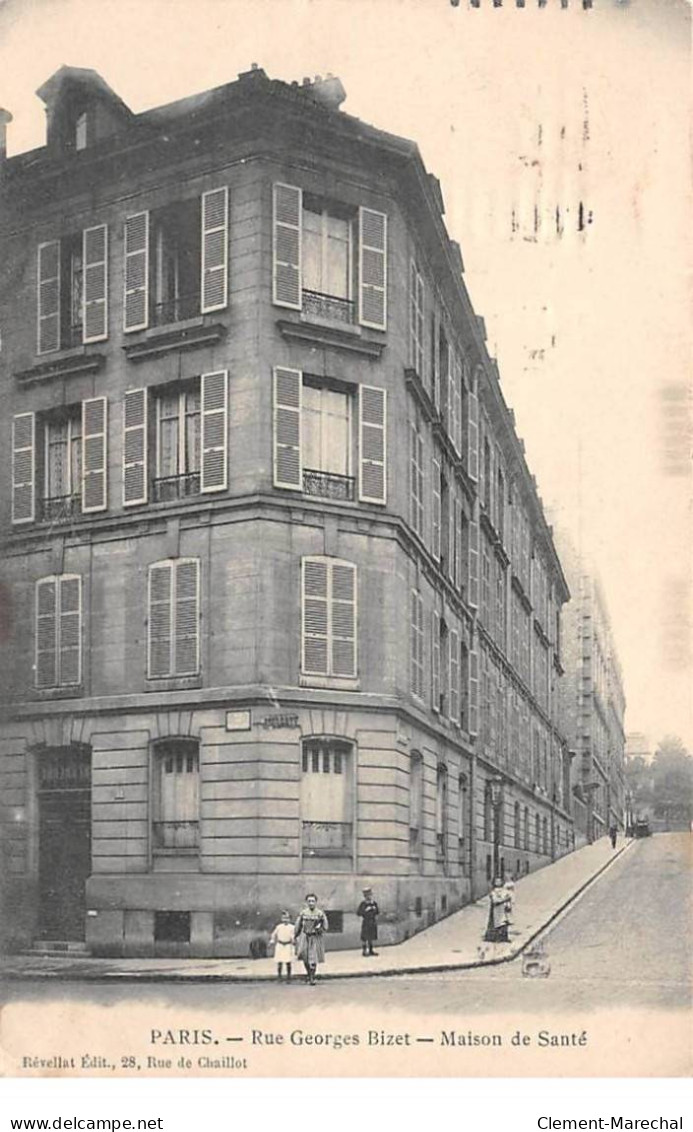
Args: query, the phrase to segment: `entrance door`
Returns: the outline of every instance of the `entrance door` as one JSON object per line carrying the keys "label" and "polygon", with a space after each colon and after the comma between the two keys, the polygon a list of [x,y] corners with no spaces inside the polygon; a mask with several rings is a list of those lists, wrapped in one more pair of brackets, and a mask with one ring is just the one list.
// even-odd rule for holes
{"label": "entrance door", "polygon": [[82,748],[62,748],[39,755],[39,938],[66,941],[83,940],[86,905],[85,886],[91,871],[91,823],[90,750]]}

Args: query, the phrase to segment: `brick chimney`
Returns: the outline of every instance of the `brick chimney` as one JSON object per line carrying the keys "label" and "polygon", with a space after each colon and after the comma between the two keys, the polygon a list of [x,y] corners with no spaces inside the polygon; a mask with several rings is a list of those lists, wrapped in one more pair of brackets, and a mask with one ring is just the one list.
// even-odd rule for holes
{"label": "brick chimney", "polygon": [[6,159],[7,153],[6,134],[7,136],[7,126],[13,119],[12,113],[0,107],[0,164]]}
{"label": "brick chimney", "polygon": [[300,88],[315,101],[330,109],[337,110],[346,97],[346,91],[339,78],[328,73],[324,79],[321,75],[316,76],[312,81],[308,78],[304,78]]}

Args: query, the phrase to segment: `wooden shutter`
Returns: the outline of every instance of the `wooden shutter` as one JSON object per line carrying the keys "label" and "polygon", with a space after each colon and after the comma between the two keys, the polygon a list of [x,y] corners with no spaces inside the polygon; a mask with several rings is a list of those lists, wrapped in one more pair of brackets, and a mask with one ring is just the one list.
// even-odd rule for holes
{"label": "wooden shutter", "polygon": [[441,555],[441,468],[440,463],[437,459],[433,458],[432,463],[432,544],[431,551],[434,558],[439,562]]}
{"label": "wooden shutter", "polygon": [[84,343],[105,340],[108,335],[108,230],[106,224],[83,230],[83,291],[82,334]]}
{"label": "wooden shutter", "polygon": [[201,272],[201,312],[205,313],[225,308],[228,300],[228,187],[222,187],[203,194],[201,212],[202,228],[201,241],[202,249]]}
{"label": "wooden shutter", "polygon": [[478,400],[476,394],[470,389],[468,395],[468,418],[467,422],[468,430],[467,442],[468,446],[467,457],[467,470],[470,478],[479,481],[479,437],[478,414]]}
{"label": "wooden shutter", "polygon": [[469,525],[468,570],[469,604],[478,608],[479,602],[479,548],[478,544],[479,536],[479,528],[477,520],[473,520]]}
{"label": "wooden shutter", "polygon": [[304,557],[302,564],[302,668],[305,673],[328,675],[328,564],[324,561]]}
{"label": "wooden shutter", "polygon": [[82,511],[86,513],[105,510],[107,506],[107,399],[102,397],[85,400],[82,405]]}
{"label": "wooden shutter", "polygon": [[273,418],[273,450],[274,486],[302,490],[301,427],[302,387],[302,371],[275,366],[273,373],[274,395]]}
{"label": "wooden shutter", "polygon": [[479,660],[476,648],[472,648],[469,655],[469,733],[472,735],[478,735],[479,731]]}
{"label": "wooden shutter", "polygon": [[356,648],[357,606],[356,583],[356,567],[347,563],[332,563],[331,567],[330,590],[331,674],[336,676],[355,677],[357,673]]}
{"label": "wooden shutter", "polygon": [[459,723],[460,712],[459,693],[460,688],[459,679],[459,663],[460,653],[459,636],[457,630],[451,630],[449,634],[449,689],[450,719],[455,723]]}
{"label": "wooden shutter", "polygon": [[278,305],[300,310],[302,304],[301,281],[302,207],[302,189],[281,183],[274,183],[273,191],[273,302]]}
{"label": "wooden shutter", "polygon": [[58,634],[58,682],[62,687],[81,683],[81,669],[82,665],[81,646],[82,596],[81,577],[72,575],[64,575],[58,578],[58,607],[59,611]]}
{"label": "wooden shutter", "polygon": [[432,394],[435,407],[439,409],[441,400],[440,381],[440,322],[438,311],[434,308],[431,318],[431,333],[432,337],[431,346],[431,368]]}
{"label": "wooden shutter", "polygon": [[151,565],[149,572],[148,619],[148,676],[153,677],[162,677],[171,675],[173,671],[173,644],[172,621],[173,587],[173,565],[170,561]]}
{"label": "wooden shutter", "polygon": [[432,648],[431,689],[432,707],[434,711],[440,712],[440,664],[441,660],[440,645],[440,616],[435,609],[432,613]]}
{"label": "wooden shutter", "polygon": [[148,493],[148,457],[147,450],[148,404],[146,389],[126,390],[124,401],[123,470],[123,506],[130,506],[146,502]]}
{"label": "wooden shutter", "polygon": [[35,672],[35,684],[39,688],[56,686],[58,677],[57,662],[57,642],[58,638],[57,615],[57,593],[58,587],[56,577],[42,579],[36,583]]}
{"label": "wooden shutter", "polygon": [[42,354],[57,350],[60,346],[60,241],[51,241],[38,246],[37,294],[37,352]]}
{"label": "wooden shutter", "polygon": [[201,384],[201,493],[208,493],[227,489],[228,407],[228,372],[224,370],[202,375]]}
{"label": "wooden shutter", "polygon": [[454,380],[455,402],[455,418],[456,422],[455,431],[455,435],[453,439],[458,455],[461,456],[463,451],[463,429],[462,406],[463,401],[462,392],[462,385],[463,381],[462,372],[462,364],[459,358],[455,358]]}
{"label": "wooden shutter", "polygon": [[124,276],[124,331],[129,332],[146,328],[149,320],[149,212],[142,212],[126,218],[124,234],[125,251]]}
{"label": "wooden shutter", "polygon": [[380,212],[362,207],[359,210],[359,322],[363,325],[382,330],[386,330],[387,304],[387,216]]}
{"label": "wooden shutter", "polygon": [[411,686],[412,694],[421,697],[419,655],[419,604],[420,598],[417,590],[411,590],[410,626],[410,654]]}
{"label": "wooden shutter", "polygon": [[16,524],[33,521],[35,516],[35,413],[30,412],[15,415],[13,419],[12,464],[12,522]]}
{"label": "wooden shutter", "polygon": [[359,500],[384,504],[386,500],[386,391],[381,388],[359,385]]}
{"label": "wooden shutter", "polygon": [[199,669],[199,640],[200,618],[199,583],[199,559],[176,561],[174,567],[173,628],[174,628],[173,665],[173,673],[178,676],[198,674]]}

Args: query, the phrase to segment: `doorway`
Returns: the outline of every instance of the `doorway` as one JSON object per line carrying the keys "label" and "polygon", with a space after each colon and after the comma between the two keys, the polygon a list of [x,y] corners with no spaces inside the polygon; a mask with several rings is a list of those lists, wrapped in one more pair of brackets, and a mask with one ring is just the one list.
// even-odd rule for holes
{"label": "doorway", "polygon": [[91,752],[88,747],[72,746],[48,750],[38,755],[39,830],[39,913],[38,938],[45,940],[76,941],[85,939],[86,881],[91,871]]}

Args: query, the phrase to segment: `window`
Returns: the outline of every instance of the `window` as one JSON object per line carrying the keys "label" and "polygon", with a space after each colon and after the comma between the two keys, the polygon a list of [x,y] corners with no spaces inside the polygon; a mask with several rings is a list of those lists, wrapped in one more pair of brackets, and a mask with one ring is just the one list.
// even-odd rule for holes
{"label": "window", "polygon": [[412,589],[411,594],[410,641],[410,680],[412,694],[418,698],[423,700],[424,690],[424,654],[423,600],[420,593]]}
{"label": "window", "polygon": [[356,568],[353,564],[329,558],[304,558],[302,562],[302,671],[308,675],[339,677],[357,677],[357,613]]}
{"label": "window", "polygon": [[540,822],[540,818],[537,813],[535,816],[535,844],[536,852],[539,853],[541,852],[541,843]]}
{"label": "window", "polygon": [[326,856],[331,857],[351,857],[353,850],[353,773],[352,748],[350,744],[336,739],[316,738],[303,740],[301,757],[301,791],[300,796],[302,831],[302,857]]}
{"label": "window", "polygon": [[491,625],[491,584],[492,562],[490,546],[484,532],[481,536],[481,602],[480,615],[482,623],[486,629],[490,629]]}
{"label": "window", "polygon": [[420,859],[423,846],[423,757],[418,751],[412,751],[410,758],[409,803],[409,855]]}
{"label": "window", "polygon": [[82,593],[81,576],[65,574],[43,578],[36,583],[35,660],[35,684],[38,689],[59,688],[80,685],[82,677]]}
{"label": "window", "polygon": [[43,491],[41,500],[40,517],[46,520],[59,521],[80,513],[82,484],[82,417],[81,404],[46,415],[39,421],[43,432],[43,452],[38,455],[43,458]]}
{"label": "window", "polygon": [[153,564],[149,569],[148,632],[148,676],[152,678],[196,675],[199,671],[200,595],[199,559],[174,559]]}
{"label": "window", "polygon": [[335,202],[315,197],[294,186],[278,183],[273,186],[273,300],[275,304],[303,311],[305,316],[348,324],[358,323],[384,331],[386,324],[387,256],[387,218],[385,214],[368,208],[353,209]]}
{"label": "window", "polygon": [[410,266],[410,364],[422,382],[424,381],[424,282],[416,264],[412,259]]}
{"label": "window", "polygon": [[86,343],[101,341],[108,336],[108,230],[104,224],[39,245],[37,273],[37,353],[44,354]]}
{"label": "window", "polygon": [[224,186],[206,192],[199,198],[176,202],[160,209],[133,214],[125,219],[124,330],[128,332],[169,324],[225,308],[228,300],[228,189]]}
{"label": "window", "polygon": [[525,851],[529,851],[530,847],[530,838],[529,815],[528,807],[524,807],[523,818],[523,847]]}
{"label": "window", "polygon": [[470,731],[470,660],[468,646],[461,640],[460,647],[460,726],[465,731]]}
{"label": "window", "polygon": [[444,619],[435,609],[432,615],[432,709],[444,716],[448,708],[448,699],[450,690],[449,681],[449,636],[447,626]]}
{"label": "window", "polygon": [[305,494],[352,501],[355,497],[355,478],[353,474],[353,387],[346,387],[340,383],[328,383],[304,374],[302,390],[301,435],[301,451],[303,471],[303,489]]}
{"label": "window", "polygon": [[458,819],[457,824],[458,858],[460,863],[464,863],[465,859],[466,818],[467,802],[467,795],[468,785],[466,775],[460,775],[458,779]]}
{"label": "window", "polygon": [[432,461],[432,476],[431,480],[432,490],[432,542],[431,551],[434,558],[439,562],[441,557],[442,528],[442,478],[440,461],[434,457]]}
{"label": "window", "polygon": [[475,389],[475,379],[471,372],[469,364],[465,358],[466,400],[467,444],[467,472],[471,479],[478,480],[479,476],[479,438],[478,401]]}
{"label": "window", "polygon": [[459,664],[460,656],[459,633],[452,628],[448,635],[449,645],[449,718],[454,723],[459,724],[460,716],[460,671]]}
{"label": "window", "polygon": [[76,151],[80,151],[86,148],[87,144],[88,130],[88,116],[85,111],[76,117],[74,129],[74,147]]}
{"label": "window", "polygon": [[447,857],[447,821],[448,817],[447,809],[448,773],[446,767],[442,764],[438,766],[436,778],[436,853],[438,861],[445,861]]}
{"label": "window", "polygon": [[483,447],[483,476],[481,500],[487,512],[490,514],[492,491],[493,493],[492,472],[492,464],[491,449],[488,438],[484,436]]}
{"label": "window", "polygon": [[199,747],[197,741],[181,739],[169,739],[156,744],[154,748],[153,779],[152,846],[154,853],[175,853],[195,851],[199,844]]}
{"label": "window", "polygon": [[491,786],[488,782],[485,787],[484,798],[484,828],[483,839],[490,842],[493,838],[493,808],[491,790]]}
{"label": "window", "polygon": [[496,589],[495,616],[496,640],[500,647],[505,651],[506,595],[506,577],[505,570],[502,564],[496,559],[495,567],[496,573]]}
{"label": "window", "polygon": [[542,850],[544,855],[548,855],[549,851],[548,834],[548,821],[547,817],[544,817],[542,823]]}
{"label": "window", "polygon": [[520,847],[521,836],[520,819],[520,806],[518,802],[515,802],[514,807],[514,847],[518,850]]}
{"label": "window", "polygon": [[413,530],[421,539],[424,535],[424,438],[421,422],[417,413],[410,423],[410,521]]}
{"label": "window", "polygon": [[[131,506],[147,502],[150,490],[153,502],[164,502],[227,489],[228,468],[228,371],[218,371],[187,380],[153,388],[128,390],[125,394],[123,416],[123,505]],[[148,459],[150,442],[153,446],[152,460]],[[151,467],[153,472],[152,483],[148,482]]]}

